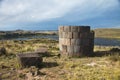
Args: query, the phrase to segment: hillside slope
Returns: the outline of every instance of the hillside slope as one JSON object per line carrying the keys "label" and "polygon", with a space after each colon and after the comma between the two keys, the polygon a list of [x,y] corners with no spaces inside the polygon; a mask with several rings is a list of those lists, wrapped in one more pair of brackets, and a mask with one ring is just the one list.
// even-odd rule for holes
{"label": "hillside slope", "polygon": [[119,29],[115,29],[111,28],[112,29],[97,29],[93,30],[95,31],[95,37],[99,37],[102,38],[100,37],[105,38],[113,38],[120,39],[120,27]]}

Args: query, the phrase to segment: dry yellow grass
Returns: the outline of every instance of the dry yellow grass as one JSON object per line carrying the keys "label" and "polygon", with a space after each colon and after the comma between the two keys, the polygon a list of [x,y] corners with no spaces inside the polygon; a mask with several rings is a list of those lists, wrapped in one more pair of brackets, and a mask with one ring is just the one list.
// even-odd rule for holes
{"label": "dry yellow grass", "polygon": [[[18,62],[16,58],[15,54],[23,52],[35,51],[34,50],[41,47],[45,47],[48,48],[50,56],[51,55],[52,55],[51,57],[45,56],[47,57],[43,57],[43,63],[42,68],[40,68],[38,69],[41,73],[36,76],[40,78],[37,80],[120,80],[120,56],[116,57],[112,56],[108,56],[102,55],[102,57],[97,56],[93,57],[75,58],[71,58],[61,57],[60,59],[56,56],[59,52],[58,47],[58,41],[43,39],[37,39],[33,40],[28,40],[21,42],[23,41],[15,41],[11,40],[5,41],[4,42],[4,46],[7,50],[7,55],[0,56],[0,73],[2,73],[2,76],[3,80],[26,80],[25,75],[23,75],[31,70],[31,68],[26,68],[20,69]],[[115,47],[96,46],[95,47],[95,51],[107,51]],[[3,44],[1,41],[0,44],[0,48],[1,46],[2,48]],[[116,54],[119,52],[115,52]],[[35,75],[34,78],[36,77]],[[114,60],[115,59],[117,60]]]}

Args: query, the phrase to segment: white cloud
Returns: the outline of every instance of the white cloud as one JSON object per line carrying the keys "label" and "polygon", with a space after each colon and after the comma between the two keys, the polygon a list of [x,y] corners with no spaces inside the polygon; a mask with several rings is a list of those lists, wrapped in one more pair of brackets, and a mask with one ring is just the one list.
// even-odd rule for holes
{"label": "white cloud", "polygon": [[[118,2],[118,0],[3,0],[1,4],[0,5],[0,26],[14,24],[18,24],[32,22],[38,22],[48,20],[50,19],[59,18],[67,16],[67,14],[71,14],[74,13],[73,16],[73,18],[78,18],[79,20],[83,20],[88,18],[98,16],[114,8],[119,5]],[[77,16],[74,15],[79,15],[79,17]]]}

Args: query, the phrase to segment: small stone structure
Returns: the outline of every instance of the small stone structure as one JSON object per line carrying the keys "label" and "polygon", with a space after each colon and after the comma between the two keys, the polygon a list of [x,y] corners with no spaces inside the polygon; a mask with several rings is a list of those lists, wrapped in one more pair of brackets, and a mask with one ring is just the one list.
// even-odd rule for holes
{"label": "small stone structure", "polygon": [[42,57],[37,53],[25,53],[23,54],[22,52],[21,54],[17,54],[17,58],[19,62],[19,63],[21,66],[22,67],[28,67],[33,66],[40,67],[40,66],[42,62]]}
{"label": "small stone structure", "polygon": [[59,43],[60,53],[63,54],[68,55],[66,56],[77,57],[88,56],[92,54],[93,53],[94,43],[94,31],[90,31],[90,26],[60,26],[59,29]]}

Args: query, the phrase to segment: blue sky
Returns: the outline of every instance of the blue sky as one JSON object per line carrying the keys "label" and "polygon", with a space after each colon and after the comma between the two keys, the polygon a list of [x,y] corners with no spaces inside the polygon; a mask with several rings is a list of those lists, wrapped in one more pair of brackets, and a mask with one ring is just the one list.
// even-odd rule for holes
{"label": "blue sky", "polygon": [[13,30],[17,29],[34,30],[57,30],[58,26],[61,25],[88,25],[92,27],[93,28],[120,28],[120,0],[0,0],[0,30]]}

